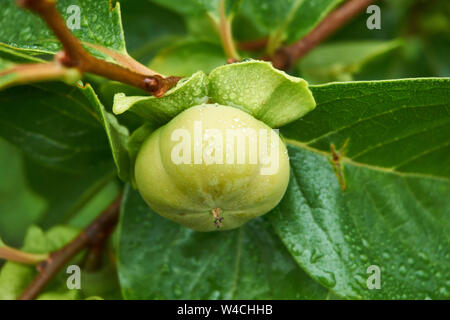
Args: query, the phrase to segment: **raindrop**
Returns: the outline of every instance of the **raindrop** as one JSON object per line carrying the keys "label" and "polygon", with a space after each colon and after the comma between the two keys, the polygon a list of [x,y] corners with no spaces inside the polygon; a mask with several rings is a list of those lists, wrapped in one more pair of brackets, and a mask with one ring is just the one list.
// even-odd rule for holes
{"label": "raindrop", "polygon": [[336,281],[334,273],[327,271],[323,271],[325,272],[321,275],[317,277],[319,281],[323,283],[325,287],[332,288],[336,285]]}
{"label": "raindrop", "polygon": [[319,251],[315,249],[314,248],[310,257],[310,263],[314,264],[324,256],[324,254]]}

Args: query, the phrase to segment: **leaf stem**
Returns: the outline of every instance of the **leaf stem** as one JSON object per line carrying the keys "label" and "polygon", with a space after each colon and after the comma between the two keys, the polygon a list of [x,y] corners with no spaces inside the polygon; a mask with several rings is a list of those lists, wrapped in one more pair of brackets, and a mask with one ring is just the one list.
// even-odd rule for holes
{"label": "leaf stem", "polygon": [[47,254],[37,254],[25,252],[8,246],[0,241],[0,258],[15,262],[34,265],[38,264],[47,259],[48,259],[49,255]]}
{"label": "leaf stem", "polygon": [[219,6],[219,10],[220,22],[219,21],[220,28],[221,42],[226,55],[229,61],[237,61],[241,59],[236,49],[233,39],[232,34],[231,23],[231,19],[226,16],[225,0],[220,0]]}
{"label": "leaf stem", "polygon": [[78,69],[83,73],[88,72],[130,85],[144,90],[158,97],[163,95],[181,79],[178,77],[171,77],[165,78],[157,74],[150,75],[141,73],[107,61],[96,58],[84,49],[80,41],[70,31],[56,8],[56,0],[18,0],[18,4],[23,7],[33,11],[41,16],[62,44],[64,51],[57,57],[60,63],[67,67],[74,67]]}
{"label": "leaf stem", "polygon": [[0,77],[4,77],[8,75],[15,75],[3,88],[13,85],[39,81],[59,80],[63,80],[70,83],[74,83],[81,78],[81,74],[76,68],[67,68],[56,62],[52,62],[48,63],[43,63],[21,64],[13,66],[10,68],[0,72]]}
{"label": "leaf stem", "polygon": [[122,199],[122,194],[120,194],[109,207],[104,210],[101,214],[74,239],[64,247],[51,253],[46,260],[42,261],[37,267],[39,272],[33,281],[18,299],[21,300],[30,300],[36,298],[41,291],[46,285],[70,259],[74,257],[80,251],[88,246],[98,243],[109,236],[117,223]]}

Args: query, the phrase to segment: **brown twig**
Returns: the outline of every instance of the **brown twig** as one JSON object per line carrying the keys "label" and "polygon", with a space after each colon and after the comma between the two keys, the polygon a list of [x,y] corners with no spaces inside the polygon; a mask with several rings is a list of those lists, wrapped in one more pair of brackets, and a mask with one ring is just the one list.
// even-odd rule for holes
{"label": "brown twig", "polygon": [[61,269],[73,257],[84,248],[92,244],[97,243],[108,236],[109,234],[108,230],[110,230],[117,224],[122,195],[119,195],[113,203],[106,209],[87,227],[74,239],[68,244],[62,248],[56,251],[51,253],[48,259],[40,263],[37,268],[39,272],[33,281],[18,299],[21,300],[30,300],[36,298],[41,291],[46,285]]}
{"label": "brown twig", "polygon": [[327,38],[338,29],[358,14],[376,0],[349,0],[332,12],[324,19],[308,34],[296,43],[287,46],[279,49],[272,57],[267,56],[262,59],[266,60],[270,60],[277,69],[288,70],[295,62]]}
{"label": "brown twig", "polygon": [[110,62],[96,58],[84,49],[79,39],[76,38],[66,26],[64,21],[56,8],[55,0],[18,0],[18,4],[23,7],[33,11],[41,16],[62,44],[64,51],[57,56],[60,63],[67,67],[73,67],[78,69],[82,72],[87,72],[95,74],[139,88],[159,97],[172,87],[179,81],[180,77],[171,77],[165,78],[157,74],[150,75],[140,73]]}
{"label": "brown twig", "polygon": [[108,238],[110,234],[114,231],[115,225],[112,225],[107,228],[104,231],[105,236],[97,239],[89,245],[87,252],[83,259],[82,266],[83,270],[88,272],[92,272],[100,269],[102,265],[103,255],[104,257],[105,248],[108,243]]}

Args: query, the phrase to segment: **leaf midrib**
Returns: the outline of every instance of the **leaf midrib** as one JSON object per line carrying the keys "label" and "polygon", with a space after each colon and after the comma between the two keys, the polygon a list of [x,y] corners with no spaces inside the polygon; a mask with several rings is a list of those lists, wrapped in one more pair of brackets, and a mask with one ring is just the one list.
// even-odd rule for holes
{"label": "leaf midrib", "polygon": [[352,122],[347,125],[340,127],[314,138],[304,143],[311,145],[321,140],[334,134],[350,128],[356,125],[385,115],[399,111],[403,111],[407,109],[414,109],[418,108],[431,107],[446,106],[446,103],[441,103],[437,104],[415,105],[414,106],[408,105],[404,105],[397,108],[393,108],[379,113],[374,114],[368,117],[362,118]]}
{"label": "leaf midrib", "polygon": [[[358,162],[348,157],[342,156],[341,161],[351,164],[355,166],[367,168],[367,169],[377,171],[393,174],[403,177],[423,178],[427,179],[431,179],[445,182],[450,184],[450,178],[426,174],[410,172],[400,172],[395,170],[391,168],[387,168],[373,165],[364,163]],[[292,139],[284,138],[285,142],[295,147],[304,149],[321,155],[331,159],[332,153],[328,152],[314,148],[304,143]]]}

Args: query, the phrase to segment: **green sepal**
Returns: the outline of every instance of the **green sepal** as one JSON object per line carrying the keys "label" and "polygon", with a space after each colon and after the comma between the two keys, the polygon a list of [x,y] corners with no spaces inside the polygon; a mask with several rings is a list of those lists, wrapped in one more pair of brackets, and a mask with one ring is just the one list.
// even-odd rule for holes
{"label": "green sepal", "polygon": [[306,81],[300,78],[291,76],[282,71],[275,69],[270,63],[261,61],[251,60],[238,63],[231,64],[219,67],[212,71],[208,78],[209,88],[209,95],[212,101],[224,105],[233,106],[245,110],[271,127],[276,128],[296,120],[315,108],[316,103]]}
{"label": "green sepal", "polygon": [[187,79],[183,79],[173,88],[166,93],[163,97],[159,98],[152,96],[126,96],[122,93],[119,93],[114,96],[113,113],[117,114],[121,114],[127,111],[131,111],[135,113],[144,120],[152,124],[161,126],[166,123],[182,111],[190,107],[207,102],[207,95],[206,76],[203,72],[199,71]]}

